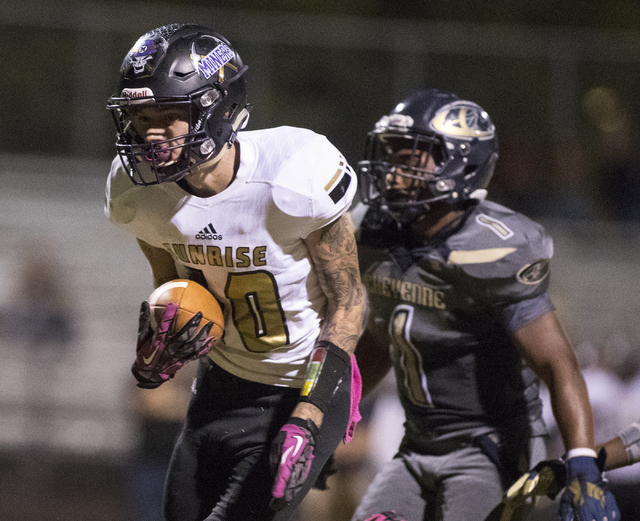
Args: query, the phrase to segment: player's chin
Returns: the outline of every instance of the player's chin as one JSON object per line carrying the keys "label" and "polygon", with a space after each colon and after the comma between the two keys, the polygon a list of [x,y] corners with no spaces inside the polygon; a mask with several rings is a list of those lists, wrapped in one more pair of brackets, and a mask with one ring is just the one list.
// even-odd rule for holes
{"label": "player's chin", "polygon": [[193,177],[201,177],[205,176],[214,170],[220,163],[223,156],[227,149],[227,147],[223,147],[225,148],[217,154],[196,165],[190,167],[190,175]]}

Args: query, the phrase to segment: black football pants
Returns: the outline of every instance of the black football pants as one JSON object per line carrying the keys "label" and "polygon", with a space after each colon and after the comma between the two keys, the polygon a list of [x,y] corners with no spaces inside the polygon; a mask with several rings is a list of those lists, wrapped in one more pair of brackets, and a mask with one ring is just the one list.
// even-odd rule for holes
{"label": "black football pants", "polygon": [[344,378],[335,394],[321,427],[314,451],[314,458],[309,476],[302,491],[289,506],[277,513],[268,507],[275,476],[269,466],[269,445],[289,416],[299,400],[299,389],[270,386],[248,381],[231,375],[205,358],[200,363],[195,391],[192,397],[184,428],[176,444],[168,472],[165,496],[165,517],[167,521],[241,521],[264,520],[283,521],[290,518],[294,510],[312,486],[323,467],[343,437],[348,423],[350,411],[350,378]]}

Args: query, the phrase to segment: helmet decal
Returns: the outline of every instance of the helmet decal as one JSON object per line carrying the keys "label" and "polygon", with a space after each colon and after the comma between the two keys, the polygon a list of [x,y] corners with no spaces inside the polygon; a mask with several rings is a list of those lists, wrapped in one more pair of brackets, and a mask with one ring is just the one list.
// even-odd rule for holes
{"label": "helmet decal", "polygon": [[128,77],[132,70],[134,75],[137,76],[144,74],[152,74],[164,56],[168,45],[167,41],[162,36],[158,35],[150,38],[147,34],[138,40],[129,53],[123,65],[123,74]]}
{"label": "helmet decal", "polygon": [[387,116],[383,116],[376,124],[376,129],[382,129],[392,127],[397,130],[405,131],[409,131],[414,124],[414,120],[411,116],[404,114],[392,114]]}
{"label": "helmet decal", "polygon": [[234,58],[234,52],[226,44],[221,42],[221,43],[205,56],[201,57],[197,54],[192,45],[192,59],[195,58],[197,62],[197,69],[199,73],[203,75],[205,79],[211,78],[214,74],[220,70],[229,62]]}
{"label": "helmet decal", "polygon": [[477,138],[481,140],[492,139],[495,134],[495,128],[489,119],[487,114],[477,104],[467,101],[456,101],[441,108],[429,123],[430,128],[439,134],[456,139],[472,139]]}
{"label": "helmet decal", "polygon": [[122,98],[128,98],[132,99],[146,97],[152,97],[154,92],[149,88],[146,87],[142,88],[124,88],[121,93]]}
{"label": "helmet decal", "polygon": [[[430,210],[435,203],[442,203],[458,207],[474,204],[485,199],[498,155],[497,132],[488,114],[476,103],[461,99],[455,94],[434,89],[428,89],[417,92],[400,102],[389,114],[382,117],[368,134],[365,148],[364,159],[358,163],[358,176],[361,200],[401,223],[409,223]],[[494,227],[496,223],[485,223]]]}

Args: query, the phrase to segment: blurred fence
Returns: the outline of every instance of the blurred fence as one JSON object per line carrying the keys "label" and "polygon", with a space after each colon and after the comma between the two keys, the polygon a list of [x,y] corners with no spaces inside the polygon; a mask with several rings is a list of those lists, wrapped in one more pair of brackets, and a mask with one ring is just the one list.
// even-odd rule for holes
{"label": "blurred fence", "polygon": [[304,15],[214,8],[213,3],[201,6],[146,2],[109,2],[40,0],[18,3],[0,0],[0,36],[5,74],[0,79],[3,94],[0,103],[5,120],[0,135],[5,151],[105,158],[112,152],[113,130],[104,102],[114,89],[120,62],[137,38],[147,30],[171,22],[195,22],[214,27],[232,41],[249,67],[249,95],[255,106],[250,125],[256,128],[284,124],[306,126],[325,134],[343,150],[350,161],[356,161],[362,149],[364,134],[381,115],[414,89],[427,85],[457,91],[463,96],[481,102],[507,137],[506,128],[527,131],[553,139],[584,137],[585,127],[580,105],[584,94],[592,86],[609,85],[631,104],[637,104],[640,54],[640,32],[411,20],[377,19],[361,17]]}
{"label": "blurred fence", "polygon": [[[132,384],[129,369],[133,354],[139,302],[148,296],[151,288],[149,269],[133,238],[109,223],[103,213],[103,190],[108,162],[5,156],[0,159],[0,235],[4,241],[0,253],[0,310],[10,311],[20,293],[21,272],[33,262],[32,255],[60,265],[61,281],[65,286],[71,316],[76,321],[78,334],[66,351],[55,354],[34,350],[19,339],[1,344],[0,448],[20,448],[34,446],[83,454],[124,455],[131,449],[135,434],[131,423],[129,397]],[[640,237],[637,226],[612,222],[546,221],[546,225],[554,238],[556,254],[552,266],[552,296],[576,346],[599,344],[621,336],[640,349],[640,322],[637,318],[640,302]]]}
{"label": "blurred fence", "polygon": [[50,275],[59,279],[41,284],[59,284],[66,300],[62,303],[76,334],[64,347],[58,342],[37,347],[29,344],[30,330],[37,323],[38,303],[33,303],[33,314],[19,330],[5,336],[1,343],[0,446],[20,449],[32,446],[90,454],[121,454],[129,450],[134,441],[127,417],[130,378],[129,369],[132,357],[139,302],[148,296],[152,286],[145,260],[137,255],[135,241],[110,224],[103,214],[104,182],[109,165],[105,162],[4,156],[0,176],[0,228],[3,244],[0,254],[0,313],[5,322],[14,320],[17,305],[21,306],[29,276],[39,281],[39,273],[24,273],[39,266],[56,265],[60,268]]}
{"label": "blurred fence", "polygon": [[[18,335],[0,342],[0,517],[7,519],[36,520],[45,509],[52,521],[128,520],[127,473],[140,432],[130,400],[133,383],[129,370],[134,351],[138,306],[151,290],[150,271],[133,238],[109,223],[103,213],[103,187],[109,165],[108,161],[1,155],[0,161],[0,238],[0,317],[8,316],[21,294],[21,283],[39,274],[28,270],[42,262],[60,267],[56,276],[67,298],[65,306],[73,320],[76,335],[64,349],[31,346]],[[552,297],[583,360],[601,346],[623,343],[639,353],[640,323],[636,316],[640,307],[640,235],[637,225],[596,221],[545,221],[554,238],[556,253],[552,266]],[[342,503],[332,507],[334,499],[312,495],[306,503],[320,521],[346,519],[370,473],[336,476],[344,482]],[[387,440],[399,430],[386,425],[381,433],[359,429],[366,441],[363,449],[354,444],[341,454],[364,465],[375,466],[380,455],[366,453],[367,442],[375,450],[375,439]],[[333,509],[333,517],[322,517],[326,508]],[[391,395],[384,395],[386,401],[396,401]]]}

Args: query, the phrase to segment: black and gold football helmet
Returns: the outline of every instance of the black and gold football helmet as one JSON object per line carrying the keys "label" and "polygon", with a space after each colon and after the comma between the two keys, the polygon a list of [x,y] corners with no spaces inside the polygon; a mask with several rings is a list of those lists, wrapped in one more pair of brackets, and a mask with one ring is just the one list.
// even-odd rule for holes
{"label": "black and gold football helmet", "polygon": [[[457,95],[431,89],[418,92],[402,101],[389,114],[382,117],[367,137],[364,161],[357,163],[361,198],[365,204],[378,208],[400,222],[412,222],[438,200],[454,206],[485,198],[498,155],[498,146],[495,128],[487,113],[475,103],[460,99]],[[397,182],[397,175],[404,178],[400,188]]]}
{"label": "black and gold football helmet", "polygon": [[[149,31],[140,38],[126,55],[121,67],[118,85],[115,94],[109,99],[107,107],[113,115],[117,130],[116,148],[126,170],[135,184],[146,185],[179,180],[200,164],[217,159],[234,143],[237,133],[248,121],[250,107],[246,98],[245,74],[248,69],[226,39],[209,28],[194,24],[172,24]],[[179,138],[147,142],[132,122],[140,108],[151,106],[178,107],[188,120],[189,131]],[[180,150],[179,159],[170,161],[166,160],[174,149]]]}

